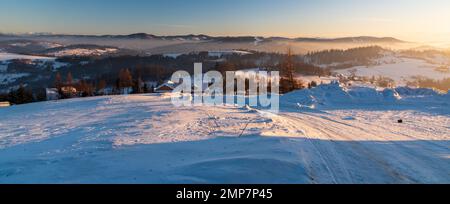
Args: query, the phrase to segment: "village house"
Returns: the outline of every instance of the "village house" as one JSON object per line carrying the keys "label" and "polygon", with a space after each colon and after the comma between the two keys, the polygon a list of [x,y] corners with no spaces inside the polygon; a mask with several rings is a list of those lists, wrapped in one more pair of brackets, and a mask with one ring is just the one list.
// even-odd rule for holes
{"label": "village house", "polygon": [[78,94],[77,89],[75,87],[71,86],[65,86],[61,88],[61,93],[66,97],[76,97]]}
{"label": "village house", "polygon": [[133,92],[133,88],[131,87],[122,87],[124,88],[120,88],[119,91],[120,94],[125,95],[131,94]]}
{"label": "village house", "polygon": [[9,107],[11,105],[10,102],[6,101],[1,101],[0,104],[0,108],[7,107]]}
{"label": "village house", "polygon": [[172,92],[176,87],[178,85],[173,82],[169,80],[167,81],[154,89],[154,92],[157,93],[167,93]]}
{"label": "village house", "polygon": [[105,88],[98,90],[97,93],[99,95],[110,95],[114,94],[114,88],[112,87],[105,87]]}
{"label": "village house", "polygon": [[60,97],[59,92],[58,94],[58,89],[54,88],[46,88],[46,100],[49,101],[54,100],[58,100]]}
{"label": "village house", "polygon": [[[167,81],[160,85],[155,88],[154,91],[156,93],[169,93],[173,91],[177,86],[181,84],[182,83],[176,83],[170,80],[167,80]],[[191,76],[191,81],[192,85],[191,88],[191,92],[192,92],[198,88],[202,89],[201,90],[201,91],[205,91],[211,84],[212,83],[201,82],[201,87],[196,87],[198,86],[194,83],[195,77],[193,76]]]}

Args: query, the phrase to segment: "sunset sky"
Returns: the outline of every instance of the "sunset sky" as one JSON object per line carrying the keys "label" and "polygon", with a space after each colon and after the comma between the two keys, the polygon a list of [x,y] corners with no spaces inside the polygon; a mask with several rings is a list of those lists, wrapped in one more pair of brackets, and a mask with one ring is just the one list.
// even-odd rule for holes
{"label": "sunset sky", "polygon": [[140,32],[145,32],[160,35],[189,34],[228,35],[248,35],[271,36],[300,37],[332,37],[368,35],[373,36],[391,36],[410,41],[450,43],[450,1],[446,0],[366,0],[231,0],[78,0],[74,1],[64,0],[0,0],[0,32],[9,33],[40,32],[50,32],[68,34],[126,34]]}

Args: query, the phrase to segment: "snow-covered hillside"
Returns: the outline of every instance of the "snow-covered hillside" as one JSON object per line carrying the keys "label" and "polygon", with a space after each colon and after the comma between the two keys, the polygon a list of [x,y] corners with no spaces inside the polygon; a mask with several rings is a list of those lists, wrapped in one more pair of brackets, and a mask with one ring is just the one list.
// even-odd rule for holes
{"label": "snow-covered hillside", "polygon": [[0,92],[5,92],[9,91],[9,88],[13,88],[10,85],[14,83],[22,78],[27,77],[31,75],[30,73],[26,73],[11,71],[13,72],[8,72],[8,67],[12,60],[27,60],[26,64],[31,64],[38,68],[45,68],[48,64],[52,65],[53,69],[56,70],[69,64],[61,62],[56,61],[57,58],[40,56],[28,55],[0,52],[0,86],[10,86],[6,89],[0,90]]}
{"label": "snow-covered hillside", "polygon": [[222,57],[228,55],[245,55],[252,54],[251,52],[238,50],[227,50],[225,51],[209,51],[208,54],[209,56],[218,57]]}
{"label": "snow-covered hillside", "polygon": [[54,52],[50,52],[49,55],[58,57],[69,56],[99,56],[116,53],[119,50],[115,48],[100,48],[96,49],[78,48],[69,49],[71,48],[68,49],[62,49]]}
{"label": "snow-covered hillside", "polygon": [[[225,56],[234,55],[247,55],[252,54],[251,52],[238,50],[226,50],[222,51],[208,51],[208,56],[212,57],[216,57],[220,58]],[[168,57],[175,58],[175,59],[180,56],[187,53],[165,53],[167,54],[163,54],[163,56]]]}
{"label": "snow-covered hillside", "polygon": [[1,70],[0,72],[0,85],[7,85],[14,82],[19,79],[23,77],[29,76],[29,74],[27,73],[17,73],[13,74],[9,73],[1,73]]}
{"label": "snow-covered hillside", "polygon": [[[450,94],[440,95],[431,91],[401,88],[394,90],[376,91],[366,87],[342,87],[337,84],[319,86],[314,89],[294,92],[281,97],[281,112],[277,114],[251,109],[228,106],[218,107],[172,107],[169,97],[160,95],[142,95],[110,96],[37,103],[0,109],[0,183],[450,183]],[[405,122],[396,123],[400,118]],[[377,102],[364,103],[369,100]]]}
{"label": "snow-covered hillside", "polygon": [[0,52],[0,71],[6,71],[7,66],[11,60],[29,60],[33,63],[35,64],[42,65],[46,63],[52,63],[54,69],[58,69],[64,66],[67,66],[67,63],[64,63],[56,61],[56,58],[52,57],[39,56],[29,55],[23,55],[19,54],[9,53]]}
{"label": "snow-covered hillside", "polygon": [[369,77],[376,76],[374,77],[383,76],[388,77],[394,80],[399,85],[405,85],[405,82],[413,79],[413,77],[420,76],[432,79],[439,80],[446,78],[450,78],[450,59],[446,58],[435,58],[427,60],[421,59],[416,59],[398,56],[386,56],[375,60],[374,64],[369,66],[358,66],[346,69],[338,70],[337,72],[345,75],[349,75],[352,70],[356,70],[356,75]]}
{"label": "snow-covered hillside", "polygon": [[32,60],[49,61],[54,61],[55,59],[55,58],[39,56],[25,55],[10,53],[0,52],[0,62],[3,61],[7,61],[15,59],[21,59]]}

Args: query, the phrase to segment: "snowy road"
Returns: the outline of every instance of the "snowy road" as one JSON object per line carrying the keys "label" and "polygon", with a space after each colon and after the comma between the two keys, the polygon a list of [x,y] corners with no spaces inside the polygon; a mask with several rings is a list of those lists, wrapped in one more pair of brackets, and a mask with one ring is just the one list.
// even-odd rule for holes
{"label": "snowy road", "polygon": [[[300,141],[292,140],[299,150],[299,156],[309,159],[303,163],[309,170],[311,179],[317,183],[431,183],[448,182],[450,178],[450,164],[449,160],[450,136],[447,125],[450,124],[448,118],[440,123],[438,119],[432,123],[422,123],[398,124],[391,120],[367,121],[355,119],[349,120],[340,118],[343,116],[328,114],[310,114],[290,113],[279,116],[273,120],[283,125],[292,132],[299,132]],[[431,124],[440,126],[435,129],[429,129]]]}
{"label": "snowy road", "polygon": [[[450,183],[450,117],[445,110],[448,106],[434,107],[430,112],[408,108],[397,110],[386,108],[382,110],[356,109],[305,110],[294,108],[283,109],[279,115],[242,108],[228,107],[172,107],[169,98],[156,95],[130,95],[67,100],[56,102],[37,103],[0,109],[0,183]],[[405,121],[401,125],[396,121],[400,118]]]}

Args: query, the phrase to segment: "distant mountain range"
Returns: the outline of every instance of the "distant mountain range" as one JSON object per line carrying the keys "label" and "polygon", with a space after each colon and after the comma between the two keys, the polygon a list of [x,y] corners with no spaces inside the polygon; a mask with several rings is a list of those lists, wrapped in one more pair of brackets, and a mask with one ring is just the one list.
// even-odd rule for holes
{"label": "distant mountain range", "polygon": [[400,48],[402,49],[417,45],[394,38],[390,37],[375,37],[367,36],[332,38],[312,38],[305,37],[295,38],[277,37],[241,36],[213,36],[198,34],[162,36],[144,33],[137,33],[126,35],[74,35],[43,33],[33,33],[29,34],[0,34],[0,52],[7,52],[23,54],[33,54],[49,56],[80,55],[90,55],[94,53],[99,56],[136,55],[168,54],[175,55],[186,53],[208,51],[221,51],[242,50],[262,52],[281,53],[285,53],[289,47],[295,54],[305,54],[312,51],[317,51],[333,49],[347,49],[357,47],[362,47],[376,45],[387,48],[394,49]]}
{"label": "distant mountain range", "polygon": [[167,40],[190,41],[206,41],[229,42],[253,42],[256,40],[260,42],[283,41],[306,42],[323,42],[334,43],[332,42],[341,43],[404,43],[405,41],[390,37],[381,37],[363,36],[353,37],[331,38],[309,38],[303,37],[297,38],[275,37],[244,36],[212,36],[200,34],[198,35],[193,34],[185,35],[161,36],[151,34],[143,33],[137,33],[126,35],[70,35],[60,34],[40,33],[35,34],[0,34],[0,36],[5,37],[55,37],[62,38],[66,37],[89,38],[101,38],[124,39],[154,40]]}

